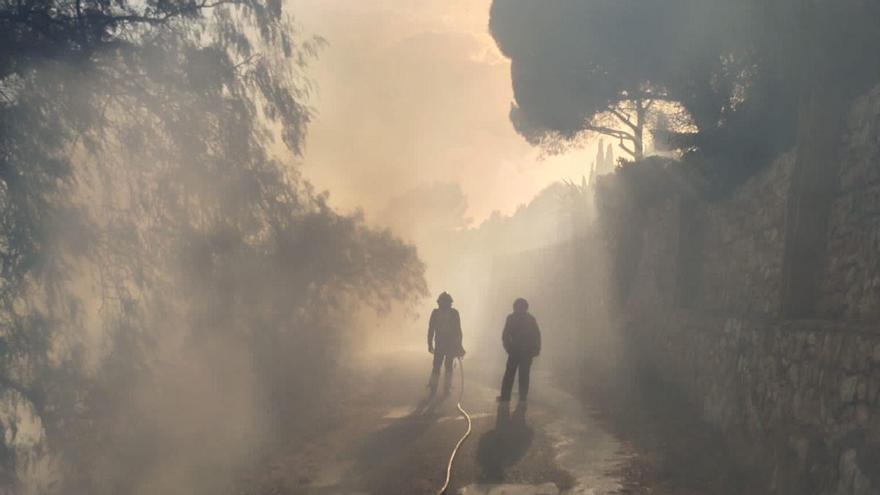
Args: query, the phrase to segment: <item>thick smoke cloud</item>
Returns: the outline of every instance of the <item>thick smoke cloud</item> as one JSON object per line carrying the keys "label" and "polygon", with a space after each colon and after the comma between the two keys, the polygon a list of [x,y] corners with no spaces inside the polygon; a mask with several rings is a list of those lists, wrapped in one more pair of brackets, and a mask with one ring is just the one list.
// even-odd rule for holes
{"label": "thick smoke cloud", "polygon": [[563,177],[578,179],[586,174],[595,149],[544,158],[515,132],[506,116],[511,98],[510,63],[498,50],[486,28],[489,0],[428,0],[419,2],[336,0],[307,0],[297,2],[296,13],[306,30],[324,35],[329,43],[311,72],[318,88],[314,102],[317,112],[304,159],[303,173],[319,187],[331,190],[331,203],[346,209],[362,208],[368,221],[388,226],[383,216],[391,199],[431,183],[457,183],[468,198],[467,216],[479,223],[497,209],[509,214],[547,185]]}
{"label": "thick smoke cloud", "polygon": [[467,217],[468,200],[459,184],[434,182],[430,184],[422,184],[390,199],[387,206],[381,211],[379,217],[396,233],[425,247],[441,244],[444,238],[468,227],[472,220]]}
{"label": "thick smoke cloud", "polygon": [[[98,494],[217,493],[252,463],[279,444],[296,442],[320,409],[352,342],[362,341],[363,328],[355,317],[365,306],[382,312],[392,303],[411,304],[424,294],[423,266],[413,248],[386,232],[368,228],[360,216],[337,214],[290,163],[303,146],[311,114],[305,68],[321,45],[320,40],[301,38],[279,4],[254,2],[203,10],[171,4],[126,6],[125,16],[103,3],[62,3],[34,19],[29,5],[0,1],[0,33],[15,33],[15,45],[2,45],[0,60],[0,247],[2,274],[0,289],[0,493]],[[56,15],[50,37],[41,24],[42,15]],[[94,39],[79,29],[106,29]]]}

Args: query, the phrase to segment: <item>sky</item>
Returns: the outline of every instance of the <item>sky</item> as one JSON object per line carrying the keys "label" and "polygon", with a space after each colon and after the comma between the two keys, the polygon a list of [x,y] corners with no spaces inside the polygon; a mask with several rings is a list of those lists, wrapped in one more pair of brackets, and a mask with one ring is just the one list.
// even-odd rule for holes
{"label": "sky", "polygon": [[475,226],[496,210],[508,215],[553,181],[585,176],[596,152],[593,147],[548,158],[517,134],[508,119],[512,95],[509,60],[503,57],[488,31],[490,0],[295,0],[290,6],[306,34],[322,35],[328,43],[309,71],[318,89],[312,102],[317,114],[309,134],[302,166],[303,173],[318,189],[331,191],[331,204],[347,212],[362,207],[369,221],[381,224],[390,207],[399,208],[401,197],[418,197],[417,191],[436,185],[458,185],[466,198],[466,216]]}

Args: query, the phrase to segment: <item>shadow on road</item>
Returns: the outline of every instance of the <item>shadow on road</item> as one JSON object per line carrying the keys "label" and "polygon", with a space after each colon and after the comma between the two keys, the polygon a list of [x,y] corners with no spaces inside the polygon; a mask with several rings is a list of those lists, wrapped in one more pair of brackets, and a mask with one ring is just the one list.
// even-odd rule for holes
{"label": "shadow on road", "polygon": [[364,443],[360,451],[360,459],[366,464],[378,462],[388,456],[392,455],[402,447],[408,445],[420,436],[436,422],[439,416],[438,408],[446,399],[446,395],[437,395],[431,394],[421,400],[409,414],[393,421],[387,426],[371,435]]}
{"label": "shadow on road", "polygon": [[495,428],[485,433],[480,437],[477,448],[477,460],[482,470],[481,481],[496,483],[504,481],[504,473],[506,469],[515,464],[525,456],[532,442],[534,433],[532,428],[526,424],[526,403],[520,402],[511,415],[509,402],[500,402],[497,409]]}

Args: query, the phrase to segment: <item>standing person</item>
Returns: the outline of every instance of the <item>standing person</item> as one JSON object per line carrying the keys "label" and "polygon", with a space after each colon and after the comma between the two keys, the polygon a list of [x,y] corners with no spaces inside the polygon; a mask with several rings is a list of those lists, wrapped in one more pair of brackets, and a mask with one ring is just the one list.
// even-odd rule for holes
{"label": "standing person", "polygon": [[513,312],[507,317],[502,336],[503,347],[508,354],[506,369],[501,386],[501,395],[496,399],[500,402],[510,401],[514,378],[518,370],[519,376],[519,400],[524,403],[527,399],[529,389],[530,369],[533,358],[539,355],[541,347],[541,335],[536,319],[528,311],[528,302],[522,298],[517,298],[513,304]]}
{"label": "standing person", "polygon": [[441,366],[445,363],[444,392],[448,393],[451,387],[453,365],[454,359],[464,355],[462,344],[462,333],[459,312],[452,307],[453,298],[446,292],[442,292],[437,299],[438,307],[432,311],[429,322],[428,335],[428,351],[434,355],[432,373],[428,384],[432,394],[436,393]]}

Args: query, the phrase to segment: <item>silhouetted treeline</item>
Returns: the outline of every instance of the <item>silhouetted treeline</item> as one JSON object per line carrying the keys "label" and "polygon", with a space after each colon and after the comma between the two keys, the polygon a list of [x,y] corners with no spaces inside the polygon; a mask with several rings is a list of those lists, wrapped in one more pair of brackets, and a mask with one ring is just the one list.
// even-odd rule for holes
{"label": "silhouetted treeline", "polygon": [[[651,131],[655,145],[678,149],[720,190],[736,184],[791,146],[816,100],[830,100],[834,106],[859,94],[880,77],[880,3],[856,0],[804,2],[799,0],[668,0],[649,2],[634,0],[554,0],[540,3],[527,0],[495,0],[492,5],[490,28],[502,51],[512,59],[512,76],[515,99],[510,116],[519,132],[534,142],[553,146],[554,142],[576,139],[585,131],[613,136],[630,158],[641,159]],[[815,118],[834,119],[835,115],[820,115]]]}

